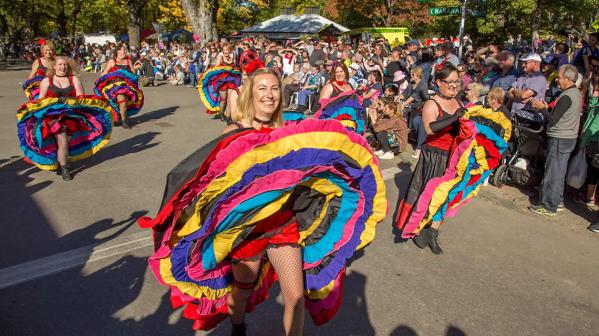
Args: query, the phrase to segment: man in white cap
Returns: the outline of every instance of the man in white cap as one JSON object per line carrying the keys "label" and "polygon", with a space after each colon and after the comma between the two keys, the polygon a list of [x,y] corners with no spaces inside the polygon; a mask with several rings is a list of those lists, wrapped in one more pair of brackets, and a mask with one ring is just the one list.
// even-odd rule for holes
{"label": "man in white cap", "polygon": [[541,72],[540,70],[542,59],[537,53],[529,53],[520,58],[522,62],[522,66],[523,75],[518,78],[512,85],[508,92],[508,96],[512,103],[511,113],[513,114],[521,110],[528,111],[532,111],[533,110],[530,103],[531,99],[535,99],[544,100],[547,87],[547,80]]}

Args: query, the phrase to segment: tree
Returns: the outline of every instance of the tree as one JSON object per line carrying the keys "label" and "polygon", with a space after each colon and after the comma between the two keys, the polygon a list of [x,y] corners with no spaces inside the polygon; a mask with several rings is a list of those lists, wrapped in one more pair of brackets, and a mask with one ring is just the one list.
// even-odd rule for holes
{"label": "tree", "polygon": [[193,32],[198,35],[203,42],[211,39],[215,41],[218,37],[216,26],[216,22],[218,7],[218,1],[214,0],[181,0],[181,3],[186,15],[188,23],[192,26]]}
{"label": "tree", "polygon": [[128,16],[127,16],[129,43],[130,46],[138,48],[140,47],[141,18],[142,10],[148,1],[149,0],[127,0]]}

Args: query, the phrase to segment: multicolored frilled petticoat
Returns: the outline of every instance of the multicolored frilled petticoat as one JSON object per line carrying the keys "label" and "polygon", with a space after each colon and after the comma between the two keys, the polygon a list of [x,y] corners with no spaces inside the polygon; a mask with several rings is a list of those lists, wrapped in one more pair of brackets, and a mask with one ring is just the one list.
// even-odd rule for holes
{"label": "multicolored frilled petticoat", "polygon": [[429,180],[412,210],[410,215],[402,229],[402,238],[412,238],[431,221],[441,221],[445,218],[454,216],[459,208],[470,201],[478,193],[480,186],[500,163],[502,155],[508,146],[507,142],[510,138],[512,125],[502,112],[494,112],[490,109],[475,106],[470,108],[460,120],[459,133],[453,144],[446,170],[443,176]]}
{"label": "multicolored frilled petticoat", "polygon": [[57,157],[57,147],[53,135],[65,131],[70,137],[68,144],[69,154],[69,161],[75,161],[89,156],[97,152],[108,143],[112,130],[113,120],[110,106],[105,100],[96,96],[81,96],[76,98],[45,98],[28,102],[20,107],[17,114],[17,133],[21,148],[26,158],[40,168],[46,170],[53,170],[58,168]]}
{"label": "multicolored frilled petticoat", "polygon": [[347,128],[359,134],[364,135],[365,131],[364,114],[364,109],[361,96],[357,95],[355,90],[341,92],[337,97],[320,100],[321,105],[321,109],[314,114],[314,119],[334,119],[339,121]]}
{"label": "multicolored frilled petticoat", "polygon": [[[376,159],[364,138],[347,130],[336,121],[305,120],[297,124],[277,129],[242,129],[222,136],[192,154],[169,173],[162,207],[155,219],[143,218],[138,223],[145,228],[153,228],[157,250],[148,262],[159,282],[171,287],[171,301],[174,307],[186,305],[183,316],[195,320],[194,328],[206,330],[213,328],[228,315],[226,298],[232,287],[231,258],[243,249],[245,257],[260,256],[265,247],[261,238],[288,228],[289,217],[280,220],[280,213],[290,212],[295,218],[296,243],[302,248],[304,264],[306,307],[316,324],[326,323],[336,314],[341,302],[343,281],[347,259],[374,239],[375,227],[386,215],[385,185]],[[276,280],[272,265],[264,258],[261,271],[247,308],[248,312],[267,298],[269,286]]]}
{"label": "multicolored frilled petticoat", "polygon": [[219,112],[220,108],[219,104],[221,99],[219,91],[230,89],[234,89],[240,86],[242,78],[240,70],[231,66],[216,66],[208,69],[203,73],[201,75],[198,81],[198,90],[202,102],[206,108],[206,112],[209,114],[213,114]]}
{"label": "multicolored frilled petticoat", "polygon": [[136,75],[126,70],[118,69],[98,78],[95,83],[94,92],[97,95],[106,99],[112,108],[114,115],[114,120],[119,120],[119,109],[117,95],[125,95],[127,102],[127,116],[131,116],[140,112],[144,103],[144,96],[143,92],[138,85],[139,76]]}
{"label": "multicolored frilled petticoat", "polygon": [[41,81],[46,77],[42,76],[37,76],[25,81],[23,84],[23,90],[25,94],[26,97],[31,101],[39,98],[40,88]]}

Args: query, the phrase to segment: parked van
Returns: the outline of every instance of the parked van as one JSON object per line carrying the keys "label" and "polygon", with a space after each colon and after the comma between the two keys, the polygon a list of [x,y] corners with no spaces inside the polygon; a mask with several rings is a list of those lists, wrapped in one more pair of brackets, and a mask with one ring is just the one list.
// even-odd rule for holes
{"label": "parked van", "polygon": [[410,39],[409,32],[408,28],[402,27],[376,27],[372,28],[363,28],[355,29],[344,33],[341,35],[348,36],[352,36],[361,35],[361,39],[369,43],[373,40],[375,40],[382,37],[386,39],[392,47],[405,44]]}

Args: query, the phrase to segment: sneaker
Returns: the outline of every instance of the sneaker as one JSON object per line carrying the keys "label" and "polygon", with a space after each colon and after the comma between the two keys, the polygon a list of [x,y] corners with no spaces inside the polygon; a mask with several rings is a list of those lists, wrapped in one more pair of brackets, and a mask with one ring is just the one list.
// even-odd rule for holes
{"label": "sneaker", "polygon": [[553,217],[554,215],[555,217],[557,213],[555,212],[553,212],[547,209],[541,204],[536,204],[538,205],[531,205],[527,208],[531,211],[535,212],[535,213]]}
{"label": "sneaker", "polygon": [[127,121],[123,120],[121,124],[122,128],[126,129],[130,129],[131,128],[129,124],[128,125]]}
{"label": "sneaker", "polygon": [[597,223],[594,223],[588,226],[587,229],[593,232],[598,233],[599,233],[599,222],[595,222]]}
{"label": "sneaker", "polygon": [[580,204],[584,204],[586,206],[590,208],[595,206],[595,202],[592,198],[591,200],[587,199],[583,196],[579,196],[576,198],[576,202]]}
{"label": "sneaker", "polygon": [[395,157],[394,153],[390,151],[391,152],[387,152],[379,156],[379,159],[385,160],[389,160],[394,158]]}
{"label": "sneaker", "polygon": [[384,154],[385,152],[381,150],[378,150],[373,153],[377,156],[380,156]]}
{"label": "sneaker", "polygon": [[417,159],[419,159],[421,151],[420,149],[417,149],[413,152],[412,157],[412,158]]}
{"label": "sneaker", "polygon": [[565,211],[565,206],[563,202],[561,204],[560,202],[557,206],[557,212],[561,212]]}

